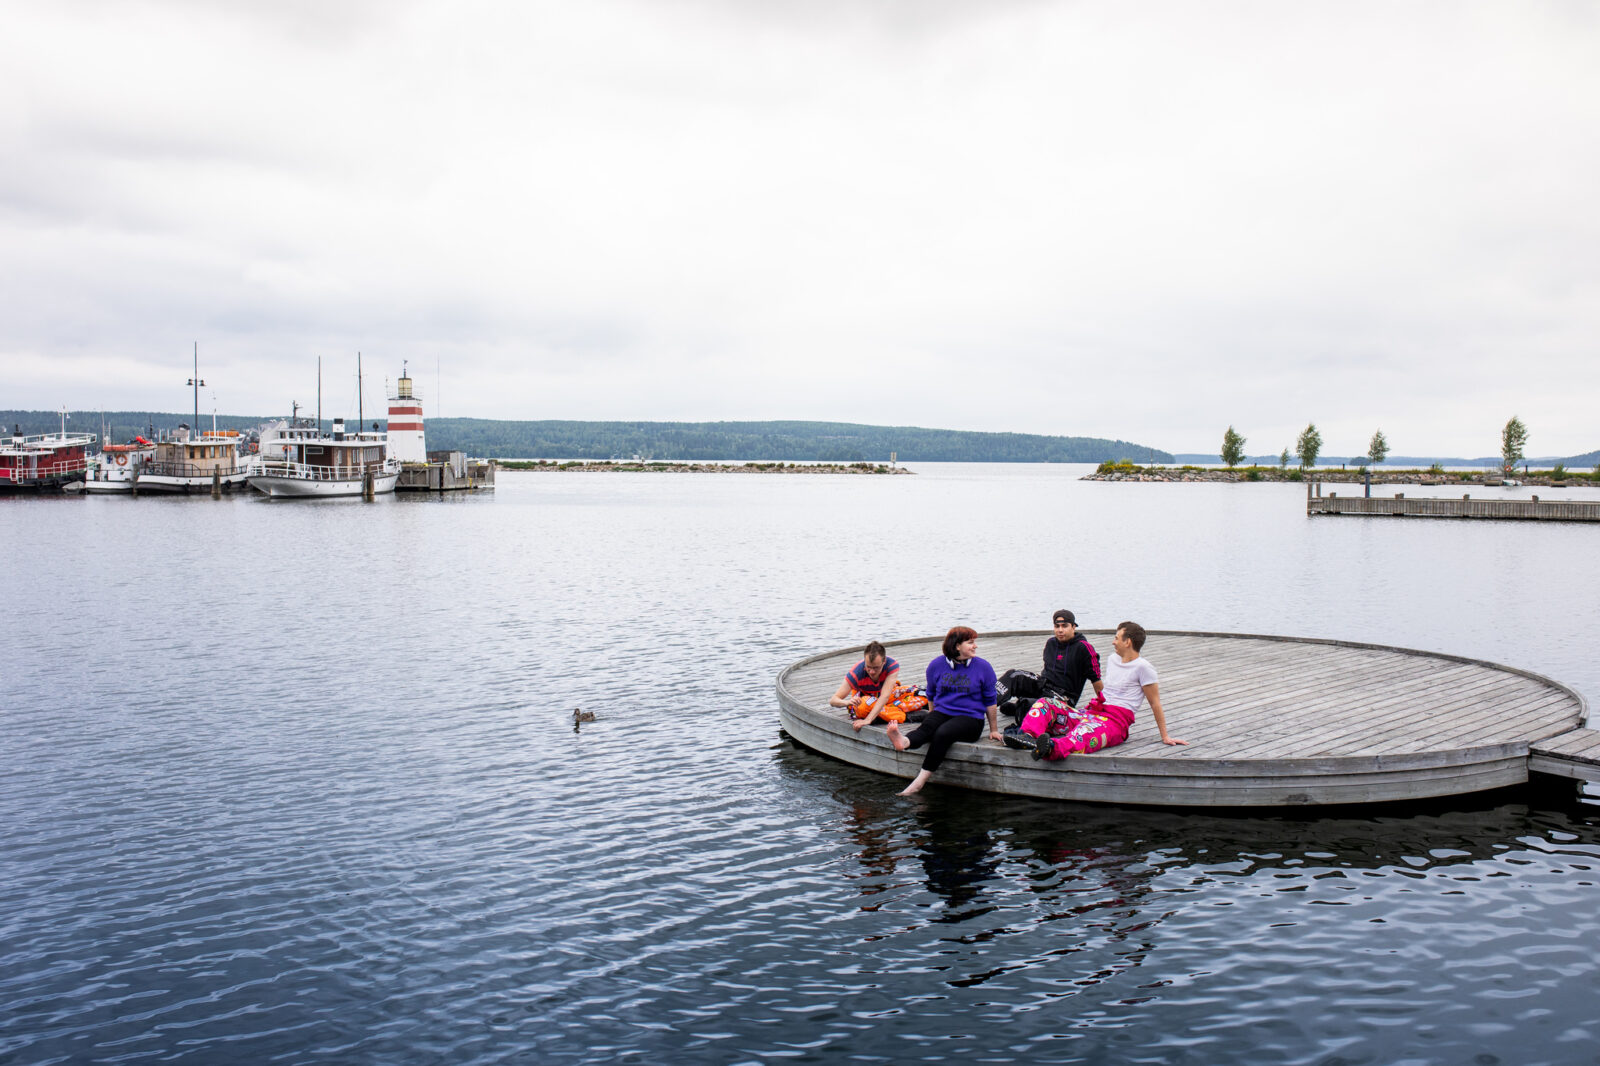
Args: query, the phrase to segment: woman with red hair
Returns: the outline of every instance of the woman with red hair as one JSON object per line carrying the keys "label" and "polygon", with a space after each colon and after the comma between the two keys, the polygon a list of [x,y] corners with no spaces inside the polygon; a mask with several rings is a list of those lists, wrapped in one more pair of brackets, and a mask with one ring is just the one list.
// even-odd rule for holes
{"label": "woman with red hair", "polygon": [[933,706],[922,723],[908,735],[902,735],[897,724],[891,721],[886,729],[891,742],[898,752],[928,746],[921,770],[900,795],[909,796],[919,792],[956,742],[976,742],[981,736],[986,719],[991,740],[1000,742],[995,671],[986,660],[976,657],[977,633],[969,627],[957,626],[949,630],[943,643],[942,654],[929,663],[926,673],[926,694]]}

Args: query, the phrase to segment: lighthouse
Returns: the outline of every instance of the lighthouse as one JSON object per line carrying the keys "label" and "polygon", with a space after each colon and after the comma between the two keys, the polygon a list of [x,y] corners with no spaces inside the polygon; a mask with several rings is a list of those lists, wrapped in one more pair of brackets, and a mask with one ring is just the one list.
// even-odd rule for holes
{"label": "lighthouse", "polygon": [[412,380],[404,367],[397,384],[396,394],[389,398],[387,431],[388,454],[404,463],[425,463],[427,459],[424,432],[424,423],[421,401],[413,393]]}

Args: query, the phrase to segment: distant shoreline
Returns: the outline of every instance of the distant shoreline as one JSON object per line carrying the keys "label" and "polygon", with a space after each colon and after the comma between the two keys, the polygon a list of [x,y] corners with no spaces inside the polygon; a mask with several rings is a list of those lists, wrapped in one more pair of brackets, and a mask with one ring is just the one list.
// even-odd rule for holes
{"label": "distant shoreline", "polygon": [[[1105,463],[1095,472],[1079,479],[1092,481],[1173,483],[1308,482],[1364,484],[1366,477],[1361,469],[1313,468],[1309,469],[1256,466],[1227,469],[1223,468],[1140,466],[1121,463]],[[1551,470],[1503,475],[1497,471],[1454,471],[1403,469],[1391,470],[1373,469],[1370,483],[1430,486],[1469,485],[1496,487],[1509,483],[1525,486],[1566,487],[1600,487],[1600,475],[1587,471],[1566,471],[1564,477],[1554,478]]]}
{"label": "distant shoreline", "polygon": [[848,463],[824,463],[747,462],[743,463],[630,460],[579,460],[564,461],[542,460],[495,460],[500,469],[557,472],[623,472],[785,474],[901,475],[914,473],[904,467],[862,462]]}

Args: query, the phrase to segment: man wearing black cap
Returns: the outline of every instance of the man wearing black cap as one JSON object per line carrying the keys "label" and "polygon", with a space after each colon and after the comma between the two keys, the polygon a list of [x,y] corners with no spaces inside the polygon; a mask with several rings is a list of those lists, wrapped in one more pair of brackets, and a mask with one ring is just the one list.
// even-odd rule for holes
{"label": "man wearing black cap", "polygon": [[1072,706],[1076,706],[1086,681],[1092,683],[1097,695],[1103,688],[1098,653],[1077,631],[1075,616],[1070,610],[1062,609],[1053,614],[1054,635],[1047,640],[1043,653],[1044,665],[1040,681],[1047,691],[1062,694]]}
{"label": "man wearing black cap", "polygon": [[1099,658],[1094,648],[1077,632],[1075,616],[1071,610],[1061,609],[1053,614],[1054,635],[1047,639],[1043,654],[1043,668],[1040,674],[1019,670],[1009,670],[998,680],[998,700],[1003,711],[1010,713],[1020,722],[1034,699],[1046,696],[1059,696],[1075,707],[1086,682],[1092,682],[1097,695],[1102,688]]}

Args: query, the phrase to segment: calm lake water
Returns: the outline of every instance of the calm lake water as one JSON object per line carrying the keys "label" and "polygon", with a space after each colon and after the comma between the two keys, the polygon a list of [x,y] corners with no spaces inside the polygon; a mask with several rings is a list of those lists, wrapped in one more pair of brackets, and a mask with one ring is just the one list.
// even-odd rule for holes
{"label": "calm lake water", "polygon": [[[1075,480],[1085,467],[925,465],[915,477],[504,473],[493,495],[375,501],[0,498],[0,534],[10,548],[0,682],[0,1062],[491,1062],[1600,1063],[1600,811],[1563,789],[1386,809],[1248,816],[1049,804],[931,788],[915,801],[895,798],[898,782],[797,749],[780,734],[772,682],[782,666],[817,650],[948,629],[1045,628],[1052,608],[1072,607],[1085,625],[1280,633],[1379,642],[1481,657],[1545,673],[1598,699],[1596,526],[1304,517],[1301,485],[1114,485]],[[600,719],[575,734],[570,715],[579,704]]]}

